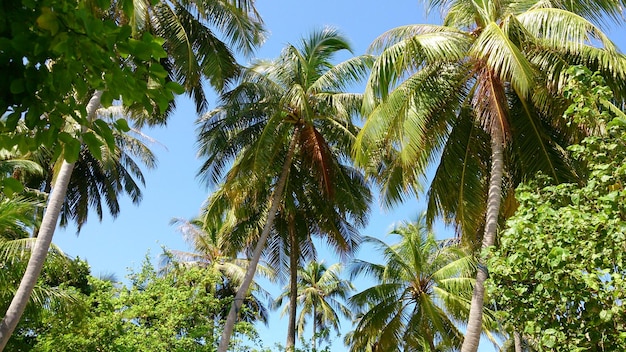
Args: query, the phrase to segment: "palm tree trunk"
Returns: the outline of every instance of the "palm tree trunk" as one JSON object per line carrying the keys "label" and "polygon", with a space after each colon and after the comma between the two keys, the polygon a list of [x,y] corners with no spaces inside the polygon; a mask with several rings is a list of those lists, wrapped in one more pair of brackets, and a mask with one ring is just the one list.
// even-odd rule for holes
{"label": "palm tree trunk", "polygon": [[[74,164],[63,161],[45,212],[42,221],[25,273],[15,294],[0,325],[0,352],[4,349],[10,337],[17,325],[24,311],[34,287],[38,279],[44,264],[56,227],[61,208],[66,196],[67,189],[74,166]],[[89,121],[93,120],[96,111],[100,104],[100,100],[102,95],[102,91],[95,91],[87,106],[87,112]]]}
{"label": "palm tree trunk", "polygon": [[316,307],[315,303],[313,303],[312,308],[312,313],[313,317],[312,322],[312,339],[311,343],[312,351],[316,351],[316,337],[317,329],[316,322],[317,324],[316,313]]}
{"label": "palm tree trunk", "polygon": [[[48,196],[50,195],[52,185],[53,175],[53,170],[48,170],[48,172],[44,185],[43,193]],[[45,213],[45,209],[41,209],[37,208],[35,214],[36,220],[38,220],[39,216],[41,216],[43,220],[43,216]],[[32,236],[33,238],[37,237],[40,229],[40,227],[35,227],[33,230]]]}
{"label": "palm tree trunk", "polygon": [[288,331],[286,345],[286,352],[295,351],[296,331],[296,321],[297,307],[298,287],[297,278],[299,253],[298,242],[296,237],[294,220],[293,217],[289,217],[290,261],[290,282],[289,305],[289,314]]}
{"label": "palm tree trunk", "polygon": [[514,337],[514,342],[515,352],[522,352],[522,341],[520,333],[516,330],[515,329],[513,333]]}
{"label": "palm tree trunk", "polygon": [[[498,126],[493,128],[491,133],[492,161],[489,186],[485,228],[481,248],[483,250],[491,246],[495,243],[500,207],[502,197],[501,192],[503,177],[504,159],[503,161],[504,138],[502,129]],[[484,284],[488,276],[485,258],[479,257],[477,275],[471,302],[469,317],[461,352],[476,352],[478,348],[482,329],[482,318],[485,289]]]}
{"label": "palm tree trunk", "polygon": [[254,277],[263,250],[265,246],[281,200],[291,165],[300,128],[296,127],[289,147],[287,156],[277,184],[271,199],[271,206],[263,229],[255,248],[243,281],[236,294],[224,327],[217,352],[225,352],[228,350],[230,339],[232,335],[237,318],[245,297]]}

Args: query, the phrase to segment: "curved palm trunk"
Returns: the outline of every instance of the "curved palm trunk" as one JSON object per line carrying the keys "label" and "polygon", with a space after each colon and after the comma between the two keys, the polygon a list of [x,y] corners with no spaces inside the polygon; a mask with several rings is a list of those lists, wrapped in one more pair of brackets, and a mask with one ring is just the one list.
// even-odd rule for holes
{"label": "curved palm trunk", "polygon": [[[0,352],[4,349],[10,337],[17,325],[24,311],[34,287],[42,270],[56,227],[61,208],[66,196],[67,189],[74,166],[74,164],[63,161],[39,229],[34,247],[31,251],[31,255],[25,273],[6,313],[0,324]],[[100,100],[102,95],[102,91],[95,91],[87,106],[88,119],[92,121],[97,109],[100,105]]]}
{"label": "curved palm trunk", "polygon": [[[492,161],[489,185],[485,229],[481,247],[483,250],[491,246],[495,243],[500,206],[502,197],[501,192],[503,177],[504,162],[503,158],[504,138],[502,129],[499,126],[492,129],[491,143],[492,151]],[[478,348],[482,329],[482,319],[485,289],[484,284],[488,276],[488,273],[484,258],[479,257],[479,262],[475,286],[472,297],[468,322],[465,336],[461,350],[461,352],[476,352]]]}
{"label": "curved palm trunk", "polygon": [[296,324],[297,304],[298,290],[297,277],[298,267],[299,249],[298,242],[296,237],[294,219],[290,216],[289,221],[290,254],[290,282],[289,305],[289,313],[288,332],[286,344],[286,352],[291,352],[295,351],[296,331]]}
{"label": "curved palm trunk", "polygon": [[[43,191],[44,194],[49,195],[51,191],[53,174],[53,170],[48,170],[48,175],[46,179]],[[45,210],[43,209],[37,209],[35,215],[36,219],[40,217],[40,215],[43,221],[43,215],[45,214]],[[40,227],[36,227],[33,229],[32,236],[33,238],[38,237]]]}
{"label": "curved palm trunk", "polygon": [[237,318],[245,297],[254,277],[263,250],[265,246],[279,206],[287,179],[295,150],[299,129],[296,128],[289,147],[287,156],[277,184],[271,199],[271,205],[266,222],[255,248],[242,283],[236,294],[224,327],[221,337],[218,352],[225,352],[228,350],[230,339],[232,335]]}

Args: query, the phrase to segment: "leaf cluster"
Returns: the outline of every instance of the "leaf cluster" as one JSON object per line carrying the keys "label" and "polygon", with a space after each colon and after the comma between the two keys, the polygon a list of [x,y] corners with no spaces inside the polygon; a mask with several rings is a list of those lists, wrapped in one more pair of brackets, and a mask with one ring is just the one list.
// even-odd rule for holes
{"label": "leaf cluster", "polygon": [[[68,126],[83,126],[91,130],[84,140],[91,151],[97,156],[100,147],[105,144],[110,147],[114,138],[108,124],[98,120],[93,124],[87,119],[85,107],[94,90],[103,90],[102,105],[109,106],[115,101],[121,101],[125,107],[140,108],[149,111],[164,112],[176,93],[180,93],[180,86],[175,83],[165,83],[164,68],[158,62],[167,55],[162,47],[163,41],[147,33],[140,37],[133,37],[131,27],[117,23],[114,19],[104,17],[104,8],[110,6],[109,2],[101,2],[61,0],[26,1],[11,0],[3,2],[0,9],[0,71],[3,77],[0,88],[0,147],[7,149],[17,146],[22,153],[44,146],[50,146],[60,138],[66,146],[64,156],[70,161],[77,160],[81,142],[81,128],[73,128],[68,130]],[[34,134],[12,134],[20,121]],[[124,132],[128,130],[127,123],[121,121],[115,126]],[[105,143],[94,136],[101,136]]]}
{"label": "leaf cluster", "polygon": [[[25,312],[7,346],[7,350],[31,350],[37,341],[37,336],[48,329],[44,321],[44,316],[53,315],[71,316],[79,320],[88,307],[80,300],[82,294],[89,294],[93,288],[88,282],[89,267],[86,262],[78,258],[70,259],[55,247],[50,252],[43,267],[42,274],[36,285]],[[30,252],[30,246],[35,242],[28,239],[0,243],[0,248],[4,251],[14,248],[10,261],[3,258],[2,269],[2,275],[0,275],[0,307],[6,310],[16,290],[27,263]],[[23,252],[17,252],[21,248]]]}

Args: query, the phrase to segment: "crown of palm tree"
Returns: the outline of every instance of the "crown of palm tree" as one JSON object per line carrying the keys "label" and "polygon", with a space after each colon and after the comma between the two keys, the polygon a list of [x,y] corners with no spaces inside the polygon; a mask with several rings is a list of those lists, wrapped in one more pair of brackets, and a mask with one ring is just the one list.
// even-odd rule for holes
{"label": "crown of palm tree", "polygon": [[[315,331],[320,332],[328,328],[332,328],[339,331],[340,323],[340,318],[351,318],[352,314],[342,301],[346,300],[354,288],[350,282],[340,277],[342,266],[339,262],[328,267],[324,262],[311,261],[305,267],[298,267],[297,300],[301,308],[297,323],[298,335],[304,336],[305,325],[310,322],[314,326],[312,339],[317,339]],[[274,307],[279,307],[283,301],[290,293],[290,288],[286,287],[285,291],[274,301]],[[281,315],[286,314],[287,306],[282,311]]]}
{"label": "crown of palm tree", "polygon": [[[228,252],[228,246],[225,245],[226,239],[218,237],[221,224],[207,225],[197,218],[190,221],[182,219],[174,219],[170,222],[177,225],[185,241],[191,247],[192,251],[185,251],[166,248],[161,256],[161,273],[175,272],[179,270],[186,270],[190,268],[203,268],[219,274],[221,278],[216,286],[211,289],[215,294],[224,298],[234,296],[242,281],[249,262],[250,261],[232,256]],[[252,289],[246,298],[244,304],[248,307],[243,318],[245,321],[252,322],[258,320],[266,324],[268,320],[268,310],[263,302],[270,300],[271,296],[259,283],[253,282]],[[271,281],[275,276],[275,272],[270,267],[260,266],[259,271],[263,276]],[[222,315],[226,317],[227,311],[223,311]]]}
{"label": "crown of palm tree", "polygon": [[[388,206],[400,201],[408,190],[419,191],[425,176],[432,179],[428,193],[428,221],[440,215],[458,225],[461,233],[475,238],[483,225],[491,154],[490,139],[495,130],[501,130],[504,146],[506,192],[526,176],[541,170],[558,180],[572,179],[575,175],[563,148],[581,133],[568,126],[560,117],[566,105],[559,96],[569,65],[582,63],[600,71],[609,79],[609,84],[622,100],[626,75],[626,60],[599,28],[584,17],[599,18],[592,10],[579,8],[580,14],[568,11],[566,4],[554,2],[502,1],[457,1],[429,1],[432,7],[444,6],[446,13],[443,25],[408,25],[393,29],[380,36],[369,49],[380,53],[367,86],[364,108],[368,118],[357,141],[358,159],[362,164],[378,167],[371,173],[380,180]],[[612,8],[608,3],[595,3],[592,8]],[[438,162],[433,174],[426,175],[432,164]],[[394,155],[387,151],[399,151]]]}
{"label": "crown of palm tree", "polygon": [[425,219],[422,215],[416,222],[402,224],[389,234],[399,236],[399,242],[391,246],[381,240],[370,237],[366,238],[366,243],[374,246],[383,256],[382,263],[377,263],[366,260],[355,260],[351,268],[351,276],[366,275],[376,280],[374,285],[350,297],[350,305],[358,313],[356,328],[346,340],[352,351],[362,351],[374,345],[380,351],[420,350],[424,347],[433,351],[459,348],[464,335],[458,329],[466,317],[469,310],[475,267],[471,252],[460,247],[457,241],[437,241],[432,233],[427,231]]}

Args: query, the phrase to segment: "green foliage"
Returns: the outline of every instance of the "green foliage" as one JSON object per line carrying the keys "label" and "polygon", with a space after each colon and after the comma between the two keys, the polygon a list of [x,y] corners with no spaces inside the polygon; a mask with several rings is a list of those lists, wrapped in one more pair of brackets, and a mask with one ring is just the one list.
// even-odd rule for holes
{"label": "green foliage", "polygon": [[[167,56],[162,47],[163,41],[147,33],[140,37],[133,38],[131,27],[106,17],[103,8],[110,6],[109,1],[97,3],[90,1],[66,0],[51,0],[33,1],[7,0],[0,7],[0,70],[3,79],[0,83],[0,133],[0,147],[7,149],[17,146],[22,153],[33,150],[42,145],[48,146],[58,139],[66,139],[64,157],[71,161],[78,157],[80,142],[80,128],[60,133],[65,128],[75,122],[92,130],[106,140],[113,140],[110,129],[102,129],[97,122],[92,125],[86,118],[86,105],[94,90],[104,90],[102,101],[103,106],[110,106],[114,100],[121,100],[125,106],[140,106],[150,112],[164,112],[179,87],[171,82],[166,85],[164,77],[159,73],[163,70],[158,61]],[[34,134],[11,134],[21,119]],[[94,149],[93,138],[87,137],[88,145]]]}
{"label": "green foliage", "polygon": [[[301,338],[300,340],[301,346],[291,349],[287,350],[286,347],[280,344],[275,344],[273,348],[264,348],[258,351],[254,350],[251,352],[331,352],[331,345],[327,345],[323,347],[314,347],[311,342]],[[319,338],[323,336],[328,335],[328,329],[323,329],[316,335],[320,335],[315,338]]]}
{"label": "green foliage", "polygon": [[[220,332],[221,316],[225,306],[230,305],[231,298],[218,298],[213,289],[220,280],[218,271],[194,267],[160,276],[146,259],[140,271],[130,273],[129,278],[131,283],[129,288],[91,277],[89,282],[92,292],[83,298],[90,311],[85,316],[79,317],[66,315],[48,314],[43,317],[43,325],[48,328],[39,334],[33,351],[96,351],[100,350],[113,351],[214,351],[216,340]],[[235,329],[247,340],[253,340],[256,336],[253,325],[248,322],[240,322]]]}
{"label": "green foliage", "polygon": [[626,196],[626,137],[625,120],[619,116],[607,124],[606,118],[613,115],[606,110],[610,95],[597,75],[591,75],[588,70],[577,67],[568,72],[576,76],[569,85],[568,93],[574,104],[567,110],[571,122],[598,126],[606,132],[602,135],[585,138],[581,143],[570,147],[573,157],[585,166],[586,180],[580,184],[574,183],[550,185],[546,177],[541,177],[520,186],[516,193],[520,205],[515,215],[507,223],[507,229],[502,233],[500,249],[493,249],[489,264],[491,268],[490,291],[500,309],[504,320],[532,339],[542,350],[565,351],[626,350],[626,308],[624,301],[626,278],[624,269],[626,245],[626,206],[623,201]]}
{"label": "green foliage", "polygon": [[597,72],[592,73],[589,69],[583,66],[573,66],[567,72],[569,79],[568,83],[564,90],[564,97],[571,100],[571,103],[564,113],[566,117],[569,117],[569,124],[576,123],[576,124],[585,125],[596,122],[605,122],[610,119],[610,113],[605,109],[613,95],[611,90],[605,84],[603,77]]}
{"label": "green foliage", "polygon": [[[15,351],[28,350],[35,342],[34,338],[43,327],[41,321],[42,314],[64,314],[70,312],[79,314],[83,307],[79,304],[77,290],[88,294],[89,288],[86,278],[89,272],[87,263],[79,259],[71,259],[64,255],[57,247],[53,245],[44,263],[42,274],[35,286],[23,316],[7,346],[7,351]],[[22,197],[5,197],[0,195],[0,309],[5,311],[11,301],[26,267],[35,239],[29,237],[37,223],[34,213],[42,204]]]}

